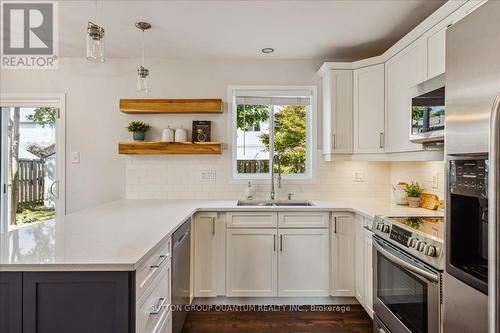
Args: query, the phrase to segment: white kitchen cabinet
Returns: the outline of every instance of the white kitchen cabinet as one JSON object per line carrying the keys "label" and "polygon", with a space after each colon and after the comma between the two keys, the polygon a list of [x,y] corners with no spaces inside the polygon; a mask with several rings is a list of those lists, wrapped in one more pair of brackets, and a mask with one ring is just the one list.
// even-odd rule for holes
{"label": "white kitchen cabinet", "polygon": [[419,39],[408,46],[386,62],[385,68],[386,100],[386,117],[385,152],[405,152],[422,150],[422,145],[410,142],[409,138],[411,119],[411,103],[410,88],[424,81],[427,77],[427,45],[424,39]]}
{"label": "white kitchen cabinet", "polygon": [[365,288],[364,271],[365,273],[364,262],[365,255],[364,246],[364,218],[360,215],[355,215],[355,242],[354,240],[355,247],[355,295],[356,299],[361,303],[359,304],[364,304],[365,300]]}
{"label": "white kitchen cabinet", "polygon": [[228,228],[226,232],[226,296],[277,296],[277,229],[261,229]]}
{"label": "white kitchen cabinet", "polygon": [[353,97],[354,119],[354,153],[384,153],[385,113],[385,87],[384,83],[385,79],[384,64],[379,64],[354,70],[354,88]]}
{"label": "white kitchen cabinet", "polygon": [[355,226],[354,215],[350,213],[334,213],[332,217],[331,236],[332,240],[331,253],[332,263],[331,268],[332,272],[331,295],[334,296],[354,296],[355,283],[354,278],[355,274],[354,257],[355,250],[354,243],[354,234]]}
{"label": "white kitchen cabinet", "polygon": [[323,153],[325,160],[331,160],[331,154],[351,154],[353,150],[353,110],[352,106],[353,86],[353,70],[329,70],[323,75],[322,82],[323,114]]}
{"label": "white kitchen cabinet", "polygon": [[317,229],[280,229],[278,233],[279,238],[278,273],[278,296],[329,296],[329,232],[327,228]]}
{"label": "white kitchen cabinet", "polygon": [[194,218],[193,235],[193,243],[194,253],[193,257],[194,265],[194,297],[213,297],[217,295],[217,243],[218,239],[217,226],[217,213],[211,212],[197,213]]}
{"label": "white kitchen cabinet", "polygon": [[231,228],[276,228],[277,224],[277,212],[254,212],[237,212],[229,212],[226,214],[227,226]]}
{"label": "white kitchen cabinet", "polygon": [[317,212],[278,212],[278,224],[279,228],[329,228],[329,212]]}
{"label": "white kitchen cabinet", "polygon": [[372,231],[364,229],[364,250],[365,254],[364,271],[364,290],[365,294],[364,307],[368,314],[373,318],[373,269],[372,264],[373,260],[372,239]]}
{"label": "white kitchen cabinet", "polygon": [[445,60],[446,38],[446,26],[438,26],[435,30],[431,31],[426,38],[427,42],[427,77],[430,78],[441,74],[445,72]]}

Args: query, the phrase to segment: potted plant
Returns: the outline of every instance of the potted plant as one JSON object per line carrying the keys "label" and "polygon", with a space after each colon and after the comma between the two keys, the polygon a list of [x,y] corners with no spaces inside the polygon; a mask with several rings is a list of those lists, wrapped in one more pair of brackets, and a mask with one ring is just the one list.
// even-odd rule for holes
{"label": "potted plant", "polygon": [[128,131],[133,133],[133,139],[136,141],[143,141],[145,138],[145,134],[151,127],[151,126],[141,121],[131,121],[127,127]]}
{"label": "potted plant", "polygon": [[421,198],[420,197],[424,190],[420,185],[418,182],[411,182],[411,184],[407,184],[405,187],[405,192],[407,193],[409,206],[413,208],[417,208],[420,206],[420,202]]}

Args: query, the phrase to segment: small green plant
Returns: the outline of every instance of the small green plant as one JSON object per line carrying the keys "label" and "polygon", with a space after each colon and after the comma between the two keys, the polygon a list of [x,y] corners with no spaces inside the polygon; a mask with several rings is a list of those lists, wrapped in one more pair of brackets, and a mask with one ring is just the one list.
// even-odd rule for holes
{"label": "small green plant", "polygon": [[151,126],[141,121],[131,121],[127,127],[127,130],[130,132],[142,132],[144,133],[148,131],[151,127]]}
{"label": "small green plant", "polygon": [[405,192],[407,193],[408,197],[415,198],[416,198],[420,197],[424,190],[424,188],[422,188],[418,182],[411,182],[411,184],[407,184],[405,187]]}

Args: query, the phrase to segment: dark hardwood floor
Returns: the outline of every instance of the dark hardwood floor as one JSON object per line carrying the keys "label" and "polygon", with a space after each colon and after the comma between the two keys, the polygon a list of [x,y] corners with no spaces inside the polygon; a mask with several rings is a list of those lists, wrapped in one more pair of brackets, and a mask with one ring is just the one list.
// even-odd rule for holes
{"label": "dark hardwood floor", "polygon": [[303,307],[301,311],[292,311],[289,308],[284,311],[192,311],[188,314],[182,333],[224,333],[228,332],[235,333],[335,333],[364,333],[372,332],[372,320],[364,310],[361,305],[349,305],[349,311],[342,312],[336,311],[310,311],[310,307]]}

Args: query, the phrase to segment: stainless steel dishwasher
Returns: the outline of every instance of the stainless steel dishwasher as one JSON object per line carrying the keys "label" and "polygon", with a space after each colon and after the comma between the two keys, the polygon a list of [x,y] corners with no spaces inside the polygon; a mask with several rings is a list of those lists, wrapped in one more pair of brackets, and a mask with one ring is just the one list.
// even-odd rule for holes
{"label": "stainless steel dishwasher", "polygon": [[172,239],[172,251],[173,255],[172,260],[172,304],[176,306],[173,312],[172,331],[174,333],[180,333],[182,330],[184,322],[188,313],[188,309],[185,308],[190,302],[190,243],[191,219],[187,219],[173,234]]}

